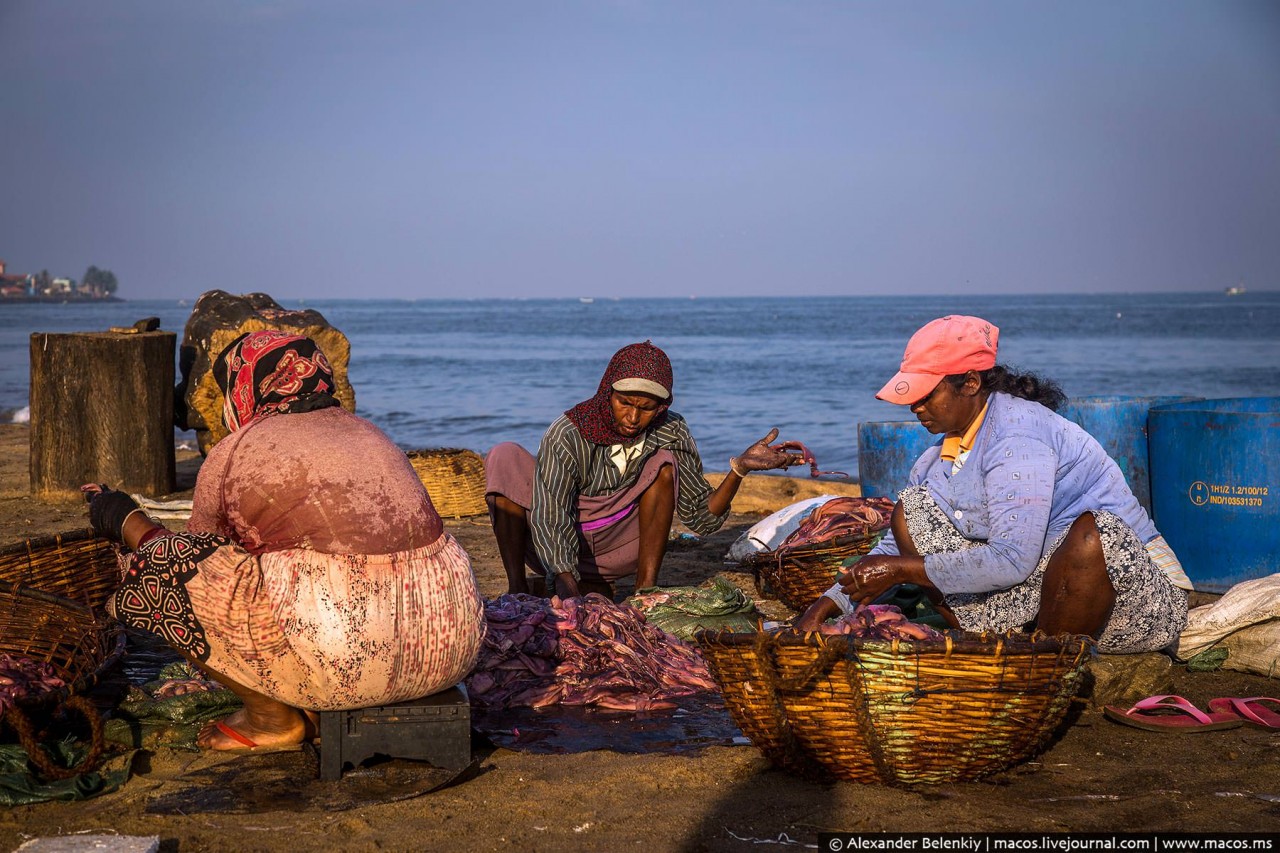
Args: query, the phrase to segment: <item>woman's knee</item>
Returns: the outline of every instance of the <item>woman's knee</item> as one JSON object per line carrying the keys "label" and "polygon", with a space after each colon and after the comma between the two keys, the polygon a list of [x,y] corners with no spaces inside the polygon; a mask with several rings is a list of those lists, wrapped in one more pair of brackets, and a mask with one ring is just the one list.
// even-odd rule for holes
{"label": "woman's knee", "polygon": [[658,502],[670,502],[674,504],[677,482],[673,464],[662,464],[652,482],[642,494],[640,499],[641,503]]}
{"label": "woman's knee", "polygon": [[1073,522],[1062,542],[1050,558],[1046,566],[1044,584],[1046,594],[1058,598],[1093,594],[1114,595],[1108,574],[1105,555],[1093,512],[1084,512]]}
{"label": "woman's knee", "polygon": [[1075,519],[1058,551],[1074,561],[1082,561],[1099,566],[1105,571],[1105,558],[1101,538],[1094,514],[1086,511]]}

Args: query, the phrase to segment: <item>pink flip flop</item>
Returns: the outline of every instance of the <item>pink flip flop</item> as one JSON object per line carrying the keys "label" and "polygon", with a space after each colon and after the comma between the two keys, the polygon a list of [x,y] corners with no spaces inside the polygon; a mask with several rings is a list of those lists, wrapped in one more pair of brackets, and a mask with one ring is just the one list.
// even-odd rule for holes
{"label": "pink flip flop", "polygon": [[1270,703],[1280,708],[1280,699],[1269,697],[1251,697],[1247,698],[1219,698],[1210,700],[1208,707],[1211,713],[1235,716],[1248,725],[1272,731],[1280,731],[1280,714],[1263,707],[1263,703]]}
{"label": "pink flip flop", "polygon": [[1180,696],[1172,695],[1159,695],[1140,700],[1127,710],[1114,706],[1104,706],[1104,715],[1116,722],[1150,731],[1177,732],[1185,733],[1227,729],[1240,727],[1245,721],[1237,713],[1205,713]]}

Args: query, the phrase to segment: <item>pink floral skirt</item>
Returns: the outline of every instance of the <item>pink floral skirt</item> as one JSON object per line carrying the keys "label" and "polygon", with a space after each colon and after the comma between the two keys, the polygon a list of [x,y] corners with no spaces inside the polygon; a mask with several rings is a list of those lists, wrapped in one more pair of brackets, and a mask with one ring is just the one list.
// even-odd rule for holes
{"label": "pink floral skirt", "polygon": [[456,684],[473,668],[485,632],[483,605],[467,554],[448,532],[422,549],[383,555],[332,555],[299,548],[254,555],[221,535],[175,533],[154,538],[129,558],[123,583],[108,602],[108,611],[128,626],[158,634],[181,653],[231,681],[292,706],[312,710],[354,709],[422,697]]}

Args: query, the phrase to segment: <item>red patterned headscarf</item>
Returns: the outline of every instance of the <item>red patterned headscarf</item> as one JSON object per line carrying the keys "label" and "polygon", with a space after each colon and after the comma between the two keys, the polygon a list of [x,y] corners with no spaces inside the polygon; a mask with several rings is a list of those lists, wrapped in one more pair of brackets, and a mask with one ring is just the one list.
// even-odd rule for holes
{"label": "red patterned headscarf", "polygon": [[648,341],[627,345],[615,353],[603,375],[595,395],[571,408],[565,414],[587,440],[598,445],[626,444],[634,439],[619,434],[610,403],[610,399],[615,383],[627,379],[641,379],[659,385],[668,392],[666,400],[659,408],[649,428],[657,427],[665,421],[672,397],[673,375],[670,361],[665,352]]}
{"label": "red patterned headscarf", "polygon": [[243,334],[224,349],[215,362],[214,375],[224,397],[224,421],[232,433],[259,418],[271,415],[304,412],[339,405],[332,393],[335,387],[332,370],[323,353],[311,338],[278,330],[263,330]]}

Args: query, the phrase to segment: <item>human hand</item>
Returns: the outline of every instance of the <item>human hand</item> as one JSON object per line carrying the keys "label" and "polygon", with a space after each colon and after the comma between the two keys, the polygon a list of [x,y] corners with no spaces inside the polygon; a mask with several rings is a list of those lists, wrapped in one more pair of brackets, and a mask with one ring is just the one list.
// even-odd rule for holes
{"label": "human hand", "polygon": [[731,466],[736,473],[787,468],[803,462],[803,455],[770,445],[779,436],[779,430],[774,427],[766,436],[748,447],[742,454],[731,459]]}
{"label": "human hand", "polygon": [[873,555],[862,558],[845,573],[837,578],[842,590],[853,602],[861,604],[870,604],[896,585],[910,581],[904,576],[903,567],[899,564],[903,558],[882,555]]}
{"label": "human hand", "polygon": [[555,574],[555,587],[556,593],[562,600],[567,598],[580,597],[581,593],[579,587],[578,582],[571,572],[566,572],[568,571]]}
{"label": "human hand", "polygon": [[141,507],[126,493],[112,489],[104,484],[91,484],[82,484],[81,489],[89,505],[88,510],[90,525],[98,536],[118,543],[123,541],[123,526],[129,515]]}
{"label": "human hand", "polygon": [[807,633],[817,631],[826,620],[840,611],[834,600],[823,594],[801,614],[791,625],[794,630]]}

